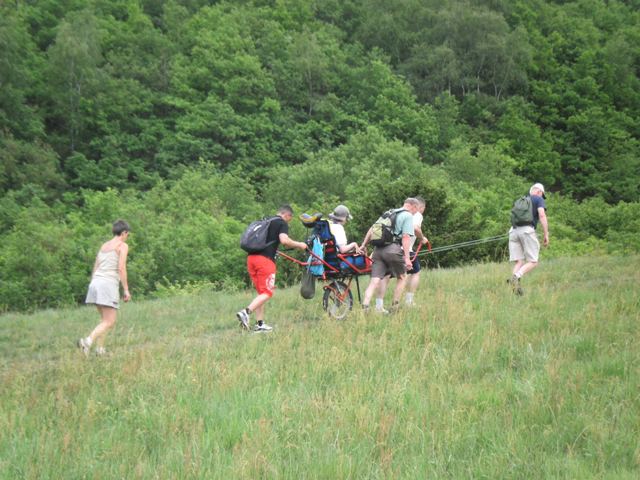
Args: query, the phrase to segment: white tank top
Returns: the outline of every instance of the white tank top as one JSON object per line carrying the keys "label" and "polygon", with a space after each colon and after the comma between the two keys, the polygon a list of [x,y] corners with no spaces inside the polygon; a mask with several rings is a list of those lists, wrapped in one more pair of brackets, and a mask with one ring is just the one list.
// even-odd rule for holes
{"label": "white tank top", "polygon": [[119,256],[115,249],[107,252],[98,251],[98,266],[93,275],[93,277],[99,277],[113,279],[119,282],[120,279],[118,267],[119,260]]}

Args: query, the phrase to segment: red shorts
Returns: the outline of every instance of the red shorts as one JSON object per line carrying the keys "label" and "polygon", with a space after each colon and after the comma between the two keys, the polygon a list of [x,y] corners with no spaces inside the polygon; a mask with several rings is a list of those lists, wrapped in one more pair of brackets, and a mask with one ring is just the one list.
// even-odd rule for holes
{"label": "red shorts", "polygon": [[275,284],[276,266],[274,261],[262,255],[248,255],[247,260],[247,269],[254,286],[258,294],[265,294],[270,297],[274,294]]}

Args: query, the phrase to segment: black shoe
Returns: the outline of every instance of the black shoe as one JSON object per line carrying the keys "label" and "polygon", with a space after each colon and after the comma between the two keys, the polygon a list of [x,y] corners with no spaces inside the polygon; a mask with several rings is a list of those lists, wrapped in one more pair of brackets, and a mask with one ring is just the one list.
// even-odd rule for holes
{"label": "black shoe", "polygon": [[398,302],[394,302],[389,309],[389,314],[393,314],[391,315],[398,313],[401,307],[400,303]]}

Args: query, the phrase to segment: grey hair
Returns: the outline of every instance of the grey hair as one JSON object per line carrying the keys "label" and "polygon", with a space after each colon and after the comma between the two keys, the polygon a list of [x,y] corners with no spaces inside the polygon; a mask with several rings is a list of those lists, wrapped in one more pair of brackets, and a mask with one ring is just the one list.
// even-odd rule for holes
{"label": "grey hair", "polygon": [[404,202],[405,204],[409,204],[418,207],[421,205],[419,200],[418,199],[413,197],[408,197]]}

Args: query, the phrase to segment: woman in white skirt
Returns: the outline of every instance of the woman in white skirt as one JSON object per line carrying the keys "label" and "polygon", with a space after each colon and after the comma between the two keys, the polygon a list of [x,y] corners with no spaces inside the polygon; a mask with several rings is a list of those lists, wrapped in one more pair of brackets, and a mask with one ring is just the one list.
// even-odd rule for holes
{"label": "woman in white skirt", "polygon": [[126,265],[128,252],[128,246],[126,242],[130,229],[128,223],[122,220],[117,220],[113,225],[112,230],[114,237],[102,245],[97,255],[93,269],[92,277],[86,298],[85,303],[90,304],[95,304],[101,317],[101,321],[89,335],[78,340],[77,345],[84,354],[88,355],[95,342],[97,355],[105,355],[104,342],[106,335],[115,325],[119,303],[119,283],[122,283],[124,294],[123,299],[126,303],[131,297],[128,286]]}

